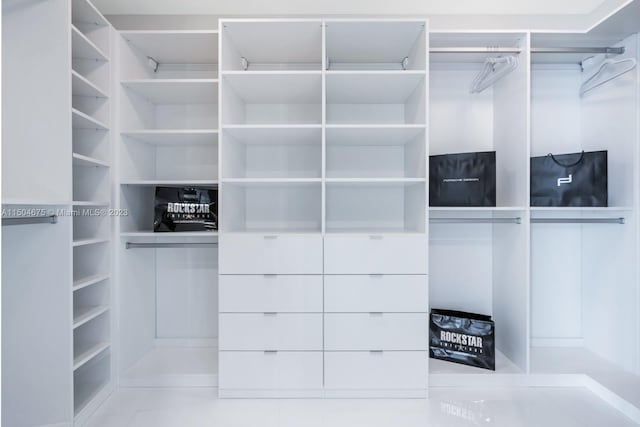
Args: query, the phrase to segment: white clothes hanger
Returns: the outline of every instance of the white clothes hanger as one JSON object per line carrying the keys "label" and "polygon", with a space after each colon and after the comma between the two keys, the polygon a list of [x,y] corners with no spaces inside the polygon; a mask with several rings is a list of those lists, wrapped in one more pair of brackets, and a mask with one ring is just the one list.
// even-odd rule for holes
{"label": "white clothes hanger", "polygon": [[504,57],[490,57],[485,60],[483,68],[473,81],[470,90],[471,93],[479,93],[496,83],[499,80],[517,68],[518,60],[516,56],[506,56]]}
{"label": "white clothes hanger", "polygon": [[[608,82],[613,80],[632,70],[637,66],[637,62],[635,58],[626,58],[620,60],[608,59],[602,62],[598,70],[593,75],[583,82],[580,88],[580,96],[582,96],[588,92],[601,86]],[[598,81],[601,76],[605,75],[607,70],[611,70],[622,64],[626,66],[607,76],[604,80]]]}

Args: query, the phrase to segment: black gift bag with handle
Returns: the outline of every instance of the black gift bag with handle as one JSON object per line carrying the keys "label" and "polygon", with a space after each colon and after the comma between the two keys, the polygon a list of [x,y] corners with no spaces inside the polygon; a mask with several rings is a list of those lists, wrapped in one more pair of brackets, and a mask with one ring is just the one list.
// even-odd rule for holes
{"label": "black gift bag with handle", "polygon": [[550,154],[531,158],[531,178],[530,205],[540,207],[608,207],[608,179],[607,150],[556,155]]}
{"label": "black gift bag with handle", "polygon": [[430,156],[429,167],[429,205],[436,207],[496,207],[496,151],[439,155]]}

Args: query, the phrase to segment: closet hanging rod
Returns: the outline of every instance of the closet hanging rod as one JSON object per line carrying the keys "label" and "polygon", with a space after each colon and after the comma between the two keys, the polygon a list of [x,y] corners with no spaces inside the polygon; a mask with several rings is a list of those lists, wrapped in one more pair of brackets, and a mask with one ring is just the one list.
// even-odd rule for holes
{"label": "closet hanging rod", "polygon": [[625,47],[541,47],[537,48],[532,46],[531,51],[533,53],[553,53],[576,54],[612,54],[617,55],[625,53]]}
{"label": "closet hanging rod", "polygon": [[489,46],[485,47],[433,47],[429,49],[429,53],[489,53],[487,54],[496,53],[504,53],[517,54],[521,53],[522,49],[518,48],[508,47],[496,47]]}
{"label": "closet hanging rod", "polygon": [[429,221],[433,223],[500,223],[521,224],[522,220],[521,217],[499,218],[473,218],[430,218]]}
{"label": "closet hanging rod", "polygon": [[571,223],[580,224],[625,224],[626,222],[624,217],[617,218],[532,218],[531,223],[558,224],[573,224]]}
{"label": "closet hanging rod", "polygon": [[2,226],[18,225],[37,224],[45,223],[56,224],[57,222],[57,215],[51,215],[47,216],[36,216],[14,217],[10,217],[2,218]]}
{"label": "closet hanging rod", "polygon": [[217,243],[213,242],[196,242],[162,243],[148,243],[130,242],[126,242],[125,247],[126,249],[145,248],[156,248],[154,249],[162,248],[191,248],[210,247],[214,247],[218,245]]}

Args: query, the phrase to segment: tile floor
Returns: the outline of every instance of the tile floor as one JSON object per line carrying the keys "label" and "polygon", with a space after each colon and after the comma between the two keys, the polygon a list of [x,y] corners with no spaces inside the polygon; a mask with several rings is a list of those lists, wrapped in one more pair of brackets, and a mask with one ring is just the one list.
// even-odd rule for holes
{"label": "tile floor", "polygon": [[623,427],[636,425],[584,388],[512,388],[474,389],[440,388],[432,389],[430,399],[400,400],[356,400],[323,400],[307,399],[266,400],[216,399],[216,388],[152,389],[122,389],[114,394],[88,421],[87,427],[338,427],[460,427],[464,426],[527,427]]}

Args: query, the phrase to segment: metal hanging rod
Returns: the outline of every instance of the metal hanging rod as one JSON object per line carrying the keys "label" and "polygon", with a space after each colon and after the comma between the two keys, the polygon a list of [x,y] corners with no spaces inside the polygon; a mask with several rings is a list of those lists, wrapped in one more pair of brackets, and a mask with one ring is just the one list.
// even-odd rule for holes
{"label": "metal hanging rod", "polygon": [[189,248],[212,247],[216,247],[219,243],[211,242],[197,242],[163,243],[148,243],[130,242],[126,242],[125,247],[126,249],[145,248]]}
{"label": "metal hanging rod", "polygon": [[511,217],[509,218],[430,218],[429,221],[433,223],[502,223],[517,224],[521,224],[522,220],[521,217]]}
{"label": "metal hanging rod", "polygon": [[584,224],[624,224],[627,222],[623,216],[618,218],[532,218],[531,223],[559,224],[567,224],[571,223]]}
{"label": "metal hanging rod", "polygon": [[612,54],[617,55],[625,53],[625,47],[541,47],[537,48],[532,46],[531,51],[533,53],[553,53],[576,54]]}
{"label": "metal hanging rod", "polygon": [[20,217],[12,217],[2,218],[2,226],[16,225],[39,224],[44,223],[57,224],[57,215],[50,215],[48,216],[42,216]]}
{"label": "metal hanging rod", "polygon": [[487,47],[433,47],[429,49],[429,53],[489,53],[487,54],[496,53],[504,53],[517,54],[521,53],[522,49],[518,48],[508,47],[486,46]]}

